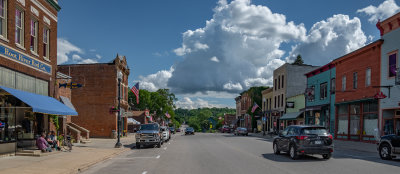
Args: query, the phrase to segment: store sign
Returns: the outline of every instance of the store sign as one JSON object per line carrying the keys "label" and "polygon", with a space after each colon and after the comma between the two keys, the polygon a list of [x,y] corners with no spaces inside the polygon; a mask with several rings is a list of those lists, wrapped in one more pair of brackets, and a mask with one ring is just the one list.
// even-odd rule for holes
{"label": "store sign", "polygon": [[0,45],[0,55],[2,55],[9,59],[25,65],[34,69],[51,74],[51,66],[42,62],[27,56],[9,48],[2,45]]}
{"label": "store sign", "polygon": [[294,108],[294,102],[286,102],[286,108]]}
{"label": "store sign", "polygon": [[374,98],[377,99],[383,99],[387,97],[387,96],[382,93],[384,92],[379,91],[381,92],[379,92],[376,94],[375,94]]}
{"label": "store sign", "polygon": [[305,95],[306,99],[309,100],[309,101],[314,99],[314,88],[309,87],[311,88],[306,88]]}
{"label": "store sign", "polygon": [[0,128],[4,128],[5,127],[5,123],[0,121]]}
{"label": "store sign", "polygon": [[149,110],[145,110],[145,116],[149,116],[150,114],[149,115]]}

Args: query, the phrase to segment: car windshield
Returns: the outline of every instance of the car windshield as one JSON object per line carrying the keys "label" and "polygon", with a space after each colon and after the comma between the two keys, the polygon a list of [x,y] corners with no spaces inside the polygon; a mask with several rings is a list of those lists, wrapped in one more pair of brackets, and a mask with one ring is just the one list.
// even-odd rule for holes
{"label": "car windshield", "polygon": [[191,127],[186,128],[187,131],[192,131],[194,129]]}
{"label": "car windshield", "polygon": [[300,133],[305,134],[307,135],[308,134],[325,135],[327,134],[327,132],[325,128],[317,127],[310,127],[302,129],[302,132]]}
{"label": "car windshield", "polygon": [[140,126],[140,130],[157,130],[158,129],[158,125],[154,124],[144,124]]}

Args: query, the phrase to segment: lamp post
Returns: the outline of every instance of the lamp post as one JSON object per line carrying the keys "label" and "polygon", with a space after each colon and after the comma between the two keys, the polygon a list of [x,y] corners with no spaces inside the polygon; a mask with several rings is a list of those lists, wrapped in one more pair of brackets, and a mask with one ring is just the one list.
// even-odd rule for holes
{"label": "lamp post", "polygon": [[123,74],[122,73],[122,72],[118,70],[117,72],[118,86],[118,113],[117,130],[117,143],[115,144],[115,148],[119,148],[123,146],[122,145],[120,141],[121,127],[121,113],[120,102],[121,98],[120,91],[121,93],[120,88],[120,87],[122,79]]}

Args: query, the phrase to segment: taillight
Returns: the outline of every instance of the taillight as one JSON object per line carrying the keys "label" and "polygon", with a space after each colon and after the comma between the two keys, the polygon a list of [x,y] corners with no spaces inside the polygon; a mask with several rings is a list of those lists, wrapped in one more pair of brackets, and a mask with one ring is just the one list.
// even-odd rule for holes
{"label": "taillight", "polygon": [[329,134],[328,137],[331,139],[333,139],[333,136]]}
{"label": "taillight", "polygon": [[307,139],[309,137],[307,136],[296,136],[296,139],[301,140]]}

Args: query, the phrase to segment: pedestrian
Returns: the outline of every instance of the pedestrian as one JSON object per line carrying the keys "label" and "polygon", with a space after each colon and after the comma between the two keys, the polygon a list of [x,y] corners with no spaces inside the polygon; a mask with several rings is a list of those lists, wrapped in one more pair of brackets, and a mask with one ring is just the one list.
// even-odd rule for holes
{"label": "pedestrian", "polygon": [[52,152],[52,150],[50,146],[45,139],[46,134],[44,133],[42,133],[40,137],[37,139],[36,144],[39,150],[41,150],[43,152]]}

